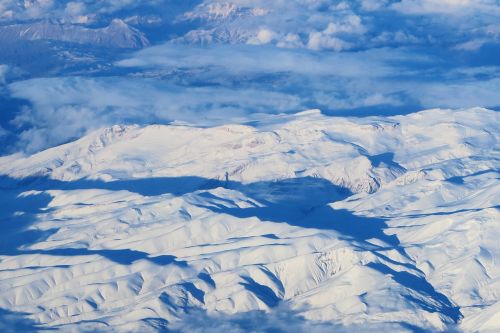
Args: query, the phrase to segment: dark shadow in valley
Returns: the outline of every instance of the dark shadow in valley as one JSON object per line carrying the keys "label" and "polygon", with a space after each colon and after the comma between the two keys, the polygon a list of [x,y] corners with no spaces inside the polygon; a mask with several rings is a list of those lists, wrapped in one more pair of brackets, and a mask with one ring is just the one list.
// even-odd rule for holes
{"label": "dark shadow in valley", "polygon": [[462,176],[456,176],[446,179],[446,181],[457,185],[462,185],[466,183],[467,182],[467,178],[472,177],[481,176],[479,175],[487,174],[491,173],[492,175],[496,175],[496,179],[499,180],[500,178],[500,169],[488,169],[486,170],[480,171],[470,174]]}
{"label": "dark shadow in valley", "polygon": [[[168,265],[172,264],[185,267],[188,263],[179,260],[174,256],[168,255],[151,256],[147,253],[140,251],[128,249],[98,249],[76,248],[34,249],[26,248],[31,245],[45,240],[57,232],[59,228],[45,230],[36,227],[37,215],[51,212],[49,205],[53,198],[46,190],[74,189],[74,187],[93,188],[90,184],[84,182],[81,186],[76,186],[76,183],[68,183],[41,178],[14,179],[0,176],[0,255],[11,256],[34,254],[65,257],[72,256],[100,256],[121,265],[129,265],[138,260],[147,260],[158,265]],[[119,184],[117,190],[123,189],[124,184]],[[150,193],[155,190],[151,189],[144,192]],[[65,227],[62,221],[61,227]]]}
{"label": "dark shadow in valley", "polygon": [[500,205],[494,205],[496,206],[483,207],[479,208],[463,209],[451,211],[438,212],[428,213],[421,213],[415,214],[401,215],[397,217],[404,218],[417,218],[433,216],[446,216],[463,213],[475,212],[479,212],[486,209],[500,209]]}
{"label": "dark shadow in valley", "polygon": [[0,189],[13,189],[26,191],[31,190],[41,191],[54,190],[81,190],[92,189],[114,191],[126,191],[139,194],[143,196],[156,196],[166,194],[181,195],[203,189],[209,189],[221,186],[221,181],[192,176],[182,177],[166,177],[118,180],[112,181],[107,181],[88,179],[81,179],[73,181],[64,181],[52,179],[45,177],[31,177],[19,179],[14,179],[0,175]]}
{"label": "dark shadow in valley", "polygon": [[50,332],[54,332],[57,330],[48,328],[44,328],[40,325],[34,321],[28,318],[28,314],[24,313],[20,313],[12,312],[8,310],[0,308],[0,332],[5,333],[21,333]]}
{"label": "dark shadow in valley", "polygon": [[373,166],[378,167],[380,167],[382,163],[396,170],[407,170],[402,166],[394,161],[394,153],[390,152],[386,153],[384,153],[376,155],[366,155],[370,160]]}
{"label": "dark shadow in valley", "polygon": [[[45,191],[50,190],[93,190],[126,191],[139,194],[143,196],[155,196],[167,194],[180,195],[201,191],[197,194],[213,204],[203,207],[218,213],[228,214],[239,218],[256,217],[263,221],[281,222],[300,227],[332,230],[336,230],[343,236],[352,240],[365,241],[372,239],[378,239],[390,246],[396,247],[400,244],[395,236],[384,233],[387,225],[383,219],[355,215],[345,209],[335,210],[327,204],[341,200],[353,195],[348,189],[335,185],[324,179],[312,177],[306,177],[244,184],[239,182],[228,180],[208,179],[200,177],[190,176],[171,178],[167,177],[140,179],[132,179],[109,181],[82,179],[68,182],[40,177],[27,178],[19,180],[5,179],[0,179],[4,183],[27,190]],[[254,205],[248,208],[241,208],[237,206],[229,199],[218,197],[207,190],[214,189],[218,187],[223,187],[240,192],[262,204],[261,206]]]}
{"label": "dark shadow in valley", "polygon": [[[431,313],[439,312],[451,318],[456,324],[462,316],[459,307],[455,306],[445,295],[435,290],[435,288],[423,277],[418,276],[405,271],[397,271],[381,263],[373,263],[373,262],[366,265],[392,278],[391,279],[410,290],[418,291],[419,295],[424,296],[419,298],[414,295],[408,293],[408,294],[403,295],[408,301]],[[434,300],[429,303],[429,299]]]}
{"label": "dark shadow in valley", "polygon": [[45,239],[58,230],[44,230],[31,228],[37,214],[44,212],[48,212],[48,205],[53,197],[44,192],[27,192],[21,189],[16,190],[12,189],[4,190],[0,189],[0,254],[7,255],[11,255],[14,250],[26,245],[32,244]]}
{"label": "dark shadow in valley", "polygon": [[187,262],[177,260],[176,256],[169,255],[151,256],[147,253],[129,249],[98,249],[76,248],[58,248],[54,249],[42,250],[38,249],[34,250],[26,249],[18,249],[7,252],[0,253],[10,256],[36,254],[64,257],[75,256],[98,256],[103,257],[118,264],[125,265],[130,265],[136,261],[141,260],[147,260],[158,265],[167,265],[174,264],[183,267],[187,267]]}
{"label": "dark shadow in valley", "polygon": [[[418,307],[431,312],[441,312],[456,322],[461,318],[460,311],[445,296],[434,289],[425,279],[425,275],[409,260],[405,262],[398,262],[389,258],[383,253],[387,250],[393,250],[410,259],[396,236],[386,233],[388,226],[386,220],[380,218],[360,216],[344,209],[335,209],[329,204],[351,196],[351,192],[324,179],[309,177],[250,183],[247,184],[227,179],[222,180],[193,177],[159,178],[119,180],[110,182],[84,179],[68,182],[39,177],[28,179],[16,180],[5,178],[0,180],[0,186],[17,188],[4,191],[13,193],[31,190],[41,191],[40,197],[31,205],[23,201],[22,196],[11,197],[12,207],[21,206],[35,213],[46,210],[47,200],[42,191],[51,190],[83,190],[87,189],[117,191],[123,190],[146,196],[154,196],[167,194],[180,195],[196,192],[197,196],[204,199],[204,205],[196,204],[215,213],[229,215],[240,218],[254,217],[264,222],[286,223],[292,226],[336,231],[341,239],[351,242],[353,246],[362,251],[367,250],[379,257],[379,263],[370,265],[372,268],[388,276],[401,285],[425,297],[408,299]],[[27,250],[18,249],[24,242],[15,242],[2,248],[2,254],[14,255],[34,253],[63,256],[99,255],[120,264],[128,265],[137,260],[144,259],[163,265],[171,264],[188,265],[172,256],[150,257],[147,253],[131,250],[99,250],[77,249]],[[271,308],[281,300],[267,287],[246,279],[242,285]],[[219,196],[217,191],[208,190],[222,187],[245,195],[248,199],[244,205],[230,195]],[[29,226],[30,220],[20,224],[16,220],[15,214],[11,214],[12,229]],[[201,300],[203,295],[192,288],[193,297]],[[380,161],[392,160],[392,156],[379,156]],[[23,241],[27,240],[31,242],[37,237],[18,237]],[[403,267],[401,272],[396,271],[388,264]],[[15,212],[18,208],[9,208],[7,212]],[[18,236],[25,236],[22,231]]]}
{"label": "dark shadow in valley", "polygon": [[270,308],[274,308],[279,304],[281,300],[274,292],[271,288],[265,285],[260,284],[250,277],[242,276],[244,282],[240,283],[242,285],[249,291],[255,295],[259,299]]}
{"label": "dark shadow in valley", "polygon": [[337,231],[341,238],[366,243],[372,240],[380,240],[389,247],[398,248],[399,242],[396,236],[387,234],[383,231],[388,228],[385,220],[379,218],[358,216],[345,209],[334,209],[328,204],[345,199],[353,194],[349,190],[333,184],[325,179],[310,177],[304,177],[277,181],[259,182],[244,184],[233,182],[228,184],[228,188],[236,190],[257,201],[260,205],[249,203],[250,207],[241,208],[227,199],[218,197],[208,192],[200,192],[211,204],[204,207],[216,213],[228,214],[240,218],[257,217],[260,221],[281,222],[298,227],[331,230]]}

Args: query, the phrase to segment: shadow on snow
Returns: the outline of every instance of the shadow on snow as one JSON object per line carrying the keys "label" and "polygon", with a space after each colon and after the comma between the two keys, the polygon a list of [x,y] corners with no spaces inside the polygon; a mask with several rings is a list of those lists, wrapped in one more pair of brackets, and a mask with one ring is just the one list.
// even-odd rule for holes
{"label": "shadow on snow", "polygon": [[[27,254],[38,254],[56,256],[91,256],[98,255],[121,265],[129,265],[138,260],[144,259],[159,265],[174,264],[187,267],[187,262],[176,260],[175,256],[169,255],[151,256],[147,253],[129,249],[99,249],[73,248],[37,249],[33,250],[26,247],[46,239],[53,234],[57,233],[58,228],[43,230],[32,227],[36,220],[38,214],[48,213],[52,210],[48,206],[53,197],[45,191],[50,189],[59,190],[65,188],[57,186],[65,183],[49,180],[45,181],[41,178],[35,178],[19,180],[3,177],[0,181],[0,255],[13,256]],[[66,183],[72,189],[76,183]]]}
{"label": "shadow on snow", "polygon": [[[425,280],[424,274],[413,264],[397,262],[378,252],[392,249],[409,258],[396,236],[384,233],[388,226],[385,220],[380,218],[358,216],[346,210],[335,210],[328,204],[349,197],[352,193],[323,179],[308,177],[245,184],[228,180],[224,181],[197,177],[159,178],[121,180],[108,182],[84,179],[68,182],[42,178],[31,178],[18,180],[4,177],[0,182],[0,200],[6,208],[0,213],[2,230],[0,250],[0,255],[42,254],[60,256],[99,255],[120,264],[127,265],[139,259],[146,259],[161,265],[171,264],[188,265],[172,256],[151,257],[146,253],[133,250],[96,250],[67,248],[46,250],[32,250],[23,248],[49,236],[58,230],[35,231],[28,228],[35,222],[36,214],[47,212],[51,197],[45,190],[76,190],[95,189],[115,191],[129,191],[143,196],[180,195],[194,192],[208,203],[202,207],[217,213],[227,214],[239,218],[255,217],[262,221],[286,223],[293,226],[337,231],[340,238],[350,241],[361,250],[369,250],[384,261],[407,268],[412,273],[405,271],[397,271],[382,263],[372,263],[367,266],[386,275],[399,284],[424,296],[417,298],[408,296],[410,301],[419,307],[431,312],[439,312],[447,315],[456,322],[461,318],[461,313],[446,296],[436,291],[432,285]],[[279,304],[279,297],[269,288],[246,279],[242,284],[271,308]],[[228,191],[238,191],[250,199],[243,208],[227,197],[220,197],[208,190],[223,187]],[[37,191],[27,195],[25,191]],[[380,160],[385,160],[387,156],[381,156]]]}

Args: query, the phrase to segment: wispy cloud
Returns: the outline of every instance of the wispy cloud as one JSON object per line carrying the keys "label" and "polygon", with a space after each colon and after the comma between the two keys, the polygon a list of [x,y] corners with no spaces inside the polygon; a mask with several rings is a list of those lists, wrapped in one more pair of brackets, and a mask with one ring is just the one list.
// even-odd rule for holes
{"label": "wispy cloud", "polygon": [[181,121],[203,125],[212,125],[227,122],[241,122],[250,119],[249,114],[285,112],[292,109],[301,110],[300,98],[292,95],[260,89],[235,89],[216,87],[184,87],[152,79],[124,79],[119,77],[95,79],[78,78],[38,79],[20,82],[10,85],[10,89],[12,96],[29,100],[32,107],[24,107],[10,123],[20,129],[17,142],[19,148],[29,151],[35,151],[74,139],[94,129],[118,123],[134,123],[145,124]]}
{"label": "wispy cloud", "polygon": [[216,46],[208,47],[184,46],[170,43],[141,51],[117,64],[123,76],[85,78],[80,77],[33,79],[8,85],[11,96],[30,101],[30,106],[23,108],[9,124],[19,129],[17,143],[19,148],[34,151],[65,142],[100,127],[120,123],[133,123],[146,124],[179,121],[205,126],[227,123],[243,123],[265,114],[290,113],[318,107],[328,114],[362,116],[368,114],[409,113],[420,109],[437,107],[456,108],[478,106],[494,107],[500,105],[500,97],[497,93],[500,83],[495,74],[500,70],[498,66],[463,67],[460,62],[412,49],[379,49],[355,52],[331,53],[286,49],[269,46]]}
{"label": "wispy cloud", "polygon": [[470,14],[472,12],[479,12],[499,15],[500,10],[498,0],[402,0],[391,5],[391,7],[407,14],[431,14],[440,13],[453,14],[463,16]]}

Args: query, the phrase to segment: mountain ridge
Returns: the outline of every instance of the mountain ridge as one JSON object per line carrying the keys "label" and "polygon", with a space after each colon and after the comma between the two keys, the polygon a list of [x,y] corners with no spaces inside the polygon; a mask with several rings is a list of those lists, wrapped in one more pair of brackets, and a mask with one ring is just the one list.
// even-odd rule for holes
{"label": "mountain ridge", "polygon": [[15,40],[26,40],[30,41],[41,40],[49,40],[97,46],[103,46],[113,48],[138,49],[146,47],[150,45],[149,41],[143,33],[136,29],[130,26],[121,19],[113,19],[107,27],[101,28],[89,28],[82,25],[61,23],[48,20],[43,20],[27,23],[22,23],[0,26],[0,40],[8,42]]}
{"label": "mountain ridge", "polygon": [[498,220],[498,112],[479,108],[464,110],[429,110],[406,116],[354,118],[328,117],[316,111],[275,117],[252,126],[231,125],[203,128],[176,125],[118,126],[98,130],[74,142],[29,156],[14,155],[0,158],[0,202],[17,203],[2,213],[4,222],[12,225],[2,236],[0,250],[0,307],[26,313],[44,328],[128,331],[188,330],[189,312],[202,311],[216,322],[231,323],[244,313],[250,321],[255,310],[268,312],[271,319],[278,310],[330,330],[337,324],[339,331],[381,325],[386,331],[443,330],[456,327],[469,331],[494,331],[498,271],[493,259],[500,253],[495,226]]}

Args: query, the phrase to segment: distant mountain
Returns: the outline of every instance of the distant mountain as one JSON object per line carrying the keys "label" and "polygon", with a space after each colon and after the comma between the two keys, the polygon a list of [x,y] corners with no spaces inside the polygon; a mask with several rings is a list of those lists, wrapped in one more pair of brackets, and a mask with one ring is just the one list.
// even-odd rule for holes
{"label": "distant mountain", "polygon": [[30,41],[45,40],[49,40],[104,47],[113,48],[135,49],[149,46],[149,42],[145,35],[140,31],[130,26],[120,19],[114,19],[107,27],[91,29],[81,25],[59,23],[47,20],[12,25],[0,26],[0,43],[13,41],[26,40]]}

